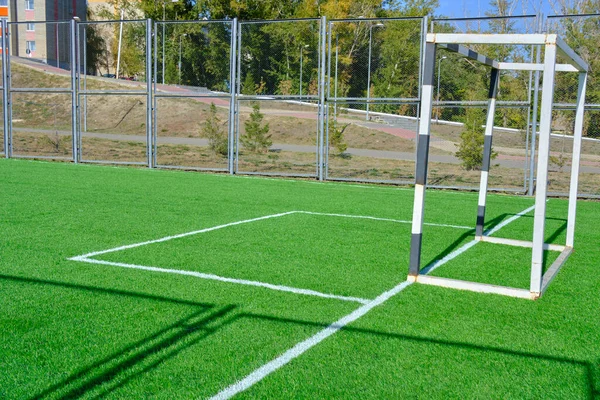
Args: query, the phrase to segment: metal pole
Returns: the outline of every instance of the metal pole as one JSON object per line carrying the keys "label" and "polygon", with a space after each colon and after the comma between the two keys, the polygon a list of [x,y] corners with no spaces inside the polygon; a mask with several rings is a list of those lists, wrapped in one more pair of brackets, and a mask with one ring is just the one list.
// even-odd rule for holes
{"label": "metal pole", "polygon": [[322,16],[320,28],[319,65],[319,118],[318,141],[319,145],[318,152],[319,161],[318,170],[319,180],[323,181],[324,139],[325,105],[325,79],[326,63],[325,59],[326,43],[326,17]]}
{"label": "metal pole", "polygon": [[337,106],[338,84],[338,65],[339,43],[339,36],[340,35],[336,34],[336,42],[335,63],[335,69],[334,90],[334,117],[337,121]]}
{"label": "metal pole", "polygon": [[[540,82],[540,71],[535,71],[534,76],[534,84],[533,107],[533,114],[531,119],[532,123],[531,134],[531,143],[529,175],[529,182],[528,195],[533,197],[534,191],[534,183],[536,144],[538,117],[539,86]],[[541,46],[538,44],[535,63],[539,64],[541,59]],[[537,32],[540,33],[542,24],[542,18],[540,14],[538,17],[538,23]]]}
{"label": "metal pole", "polygon": [[482,163],[478,204],[476,227],[476,236],[483,237],[484,228],[486,205],[488,186],[488,181],[491,157],[494,120],[499,81],[499,69],[492,68],[491,72],[487,116],[484,138],[484,153]]}
{"label": "metal pole", "polygon": [[[327,53],[326,51],[327,59],[326,61],[327,65],[326,83],[327,89],[327,97],[328,101],[326,115],[325,137],[324,144],[324,150],[325,152],[324,161],[325,167],[324,165],[323,179],[328,180],[329,153],[329,138],[331,113],[330,112],[331,108],[329,105],[329,99],[331,99],[331,88],[330,84],[331,70],[331,49],[332,31],[333,23],[329,22],[327,26],[328,28],[326,32],[327,36]],[[333,100],[334,108],[336,103],[335,99]],[[334,122],[335,120],[335,113],[334,115]]]}
{"label": "metal pole", "polygon": [[6,40],[7,30],[6,20],[2,19],[0,22],[1,31],[2,33],[1,38],[2,54],[1,58],[2,64],[2,68],[4,72],[2,76],[2,94],[3,126],[3,130],[4,144],[3,149],[5,158],[9,158],[10,154],[9,142],[8,105],[8,92],[7,61],[7,49],[6,45],[8,41]]}
{"label": "metal pole", "polygon": [[302,95],[302,83],[303,61],[303,46],[301,46],[300,49],[300,69],[299,88],[299,92],[300,98]]}
{"label": "metal pole", "polygon": [[571,169],[571,178],[569,196],[566,243],[566,247],[573,247],[574,243],[575,226],[576,218],[576,208],[578,185],[581,150],[584,114],[586,86],[588,72],[579,73],[577,104],[574,131]]}
{"label": "metal pole", "polygon": [[371,25],[369,28],[369,35],[368,56],[368,67],[367,86],[367,90],[366,117],[367,122],[369,119],[369,112],[370,90],[370,84],[371,64],[372,42],[372,30],[373,26]]}
{"label": "metal pole", "polygon": [[[443,60],[448,59],[446,58],[448,57],[445,56],[441,57],[438,63],[437,87],[437,94],[436,98],[439,103],[440,100],[440,83],[441,69],[441,65]],[[439,104],[436,111],[436,123],[439,123],[439,119],[440,109]]]}
{"label": "metal pole", "polygon": [[8,118],[8,148],[7,146],[8,152],[6,156],[8,158],[12,156],[12,140],[13,118],[12,96],[11,89],[12,85],[11,66],[11,40],[7,40],[11,29],[11,24],[5,22],[6,27],[6,31],[2,33],[8,37],[4,39],[7,51],[3,51],[6,61],[3,77],[7,81],[5,89],[4,97],[6,97],[7,113],[4,117],[4,119]]}
{"label": "metal pole", "polygon": [[182,57],[182,37],[186,36],[188,35],[184,33],[179,36],[179,52],[178,77],[178,84],[181,85],[181,81]]}
{"label": "metal pole", "polygon": [[146,58],[145,62],[146,70],[146,88],[147,92],[146,94],[147,98],[146,103],[146,117],[147,163],[149,168],[153,168],[153,153],[152,140],[153,126],[152,121],[153,113],[152,100],[153,102],[152,89],[152,67],[151,63],[152,57],[152,19],[146,19],[146,50],[145,54]]}
{"label": "metal pole", "polygon": [[381,27],[385,26],[381,23],[369,26],[369,35],[368,58],[368,65],[367,88],[367,93],[366,116],[366,120],[369,121],[370,91],[371,69],[372,47],[372,31],[374,27]]}
{"label": "metal pole", "polygon": [[70,38],[70,52],[71,74],[72,116],[72,148],[73,162],[77,164],[79,160],[78,147],[78,138],[77,140],[78,132],[77,126],[78,116],[78,109],[77,105],[78,101],[77,79],[79,72],[79,64],[77,61],[77,42],[76,40],[77,24],[73,18],[70,22],[70,29],[71,33]]}
{"label": "metal pole", "polygon": [[[87,33],[85,28],[83,31],[83,40],[82,45],[83,51],[84,75],[83,84],[84,92],[88,91],[87,90]],[[83,131],[87,133],[87,95],[83,94]]]}
{"label": "metal pole", "polygon": [[228,127],[229,128],[228,135],[228,169],[230,174],[234,174],[234,159],[235,149],[234,145],[235,141],[235,129],[236,107],[236,84],[237,68],[236,64],[237,42],[237,18],[234,18],[231,24],[230,58],[230,103]]}
{"label": "metal pole", "polygon": [[555,71],[557,47],[555,43],[546,43],[545,48],[543,78],[542,99],[540,117],[540,138],[538,156],[537,181],[537,188],[535,196],[534,227],[533,236],[532,259],[530,287],[530,292],[534,295],[538,296],[541,294],[545,232],[548,168],[550,149],[550,135],[551,129]]}
{"label": "metal pole", "polygon": [[75,118],[76,133],[77,133],[76,137],[77,159],[80,163],[82,159],[82,144],[81,121],[81,117],[79,113],[80,109],[80,101],[81,81],[80,77],[81,55],[81,43],[80,32],[77,23],[80,20],[76,17],[72,18],[76,21],[75,37],[74,42],[75,43],[74,50],[75,59],[74,66],[76,82],[75,81],[76,93],[76,113],[75,111],[76,119]]}
{"label": "metal pole", "polygon": [[118,46],[117,65],[116,72],[115,77],[116,75],[116,79],[119,79],[120,60],[121,52],[122,36],[123,28],[123,24],[124,10],[121,10],[121,18],[119,35]]}
{"label": "metal pole", "polygon": [[240,107],[239,96],[241,89],[241,68],[242,30],[242,26],[239,22],[237,25],[237,64],[236,62],[237,70],[236,74],[237,78],[236,81],[235,112],[235,140],[234,144],[235,148],[235,168],[234,173],[239,171],[239,148],[240,128],[239,117],[240,113],[239,111]]}
{"label": "metal pole", "polygon": [[425,198],[427,176],[431,119],[436,52],[436,44],[433,42],[427,42],[425,46],[423,68],[423,88],[421,94],[421,102],[416,164],[415,183],[413,213],[409,265],[409,276],[415,281],[421,270],[421,256],[422,238],[424,218]]}
{"label": "metal pole", "polygon": [[55,30],[56,36],[56,59],[57,67],[60,68],[60,60],[59,41],[59,28],[60,24],[58,22],[54,24],[56,28]]}
{"label": "metal pole", "polygon": [[153,152],[152,156],[153,162],[153,166],[157,167],[157,151],[158,153],[157,144],[157,137],[158,133],[157,126],[157,100],[155,95],[156,93],[158,65],[158,50],[157,43],[158,45],[157,31],[158,33],[157,24],[155,21],[153,30],[154,42],[154,56],[153,69],[152,90],[153,98],[152,105],[153,123],[152,127],[153,132],[152,137],[152,146]]}
{"label": "metal pole", "polygon": [[167,0],[163,0],[163,11],[162,32],[162,83],[164,86],[165,82],[165,17],[166,13],[165,6],[165,1]]}

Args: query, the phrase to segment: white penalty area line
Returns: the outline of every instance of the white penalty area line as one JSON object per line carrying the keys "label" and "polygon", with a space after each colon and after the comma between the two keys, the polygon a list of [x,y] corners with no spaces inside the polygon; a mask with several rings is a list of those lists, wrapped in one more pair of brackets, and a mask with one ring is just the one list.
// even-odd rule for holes
{"label": "white penalty area line", "polygon": [[[88,258],[96,256],[120,251],[171,240],[195,235],[238,225],[269,219],[295,214],[303,214],[341,217],[393,222],[407,224],[412,224],[412,221],[366,216],[345,214],[327,213],[295,210],[276,214],[273,214],[255,218],[237,221],[194,231],[168,236],[157,239],[126,245],[104,250],[84,254],[76,257]],[[474,229],[471,227],[445,224],[423,223],[426,225],[442,227],[447,227],[461,229]]]}
{"label": "white penalty area line", "polygon": [[329,294],[307,289],[297,288],[281,285],[277,285],[256,281],[223,277],[217,275],[185,270],[172,269],[147,266],[107,261],[87,258],[83,256],[79,256],[68,259],[70,260],[89,263],[103,265],[134,269],[143,270],[152,272],[165,273],[180,275],[192,276],[198,278],[242,285],[260,287],[283,292],[333,299],[351,302],[357,302],[363,304],[368,304],[371,300],[362,298]]}
{"label": "white penalty area line", "polygon": [[[246,390],[262,380],[272,373],[284,366],[310,349],[336,333],[346,326],[354,322],[366,314],[374,308],[381,305],[394,296],[401,292],[413,283],[412,281],[404,281],[390,290],[383,293],[373,300],[335,322],[311,337],[297,344],[279,356],[255,370],[245,377],[226,388],[209,399],[212,400],[226,400]],[[436,268],[448,262],[478,243],[477,239],[469,242],[435,263]],[[496,232],[505,226],[534,209],[534,205],[513,216],[487,232],[488,235]],[[431,268],[424,273],[432,272]]]}
{"label": "white penalty area line", "polygon": [[[377,217],[356,215],[347,214],[329,213],[316,212],[306,211],[295,211],[298,213],[313,215],[324,216],[342,217],[349,218],[362,219],[391,222],[405,224],[412,224],[412,221]],[[440,227],[446,227],[450,228],[470,230],[474,229],[473,227],[456,225],[447,224],[429,223],[424,223],[424,225]]]}

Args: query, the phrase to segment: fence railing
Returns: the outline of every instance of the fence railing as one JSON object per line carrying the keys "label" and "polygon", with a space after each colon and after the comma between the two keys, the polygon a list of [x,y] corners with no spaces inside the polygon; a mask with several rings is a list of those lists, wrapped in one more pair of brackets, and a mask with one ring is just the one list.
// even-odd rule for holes
{"label": "fence railing", "polygon": [[[153,168],[196,169],[231,173],[310,177],[315,179],[402,184],[414,184],[414,175],[424,39],[427,32],[531,33],[546,30],[565,32],[565,39],[586,57],[593,57],[597,41],[584,34],[596,26],[600,15],[554,16],[543,19],[535,14],[516,17],[435,19],[425,17],[333,19],[320,18],[267,21],[153,21],[149,20],[2,22],[1,81],[3,130],[0,143],[4,157],[64,159],[79,162],[144,165]],[[464,150],[465,132],[480,130],[487,105],[481,82],[488,81],[489,70],[454,54],[440,51],[437,57],[429,182],[430,187],[478,189],[478,169],[470,170],[456,153]],[[537,96],[541,75],[537,73],[503,75],[500,82],[494,136],[495,159],[489,176],[491,189],[530,194],[535,190]],[[567,194],[573,119],[572,95],[575,82],[567,78],[557,81],[551,150],[550,192]],[[600,198],[600,98],[594,98],[600,79],[590,79],[586,112],[586,137],[583,144],[580,196]],[[541,59],[537,47],[475,49],[494,58],[531,62]]]}

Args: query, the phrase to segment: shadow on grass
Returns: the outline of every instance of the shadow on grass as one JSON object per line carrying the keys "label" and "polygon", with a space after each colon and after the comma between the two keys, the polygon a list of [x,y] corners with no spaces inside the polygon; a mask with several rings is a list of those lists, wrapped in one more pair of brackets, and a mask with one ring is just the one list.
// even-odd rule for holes
{"label": "shadow on grass", "polygon": [[91,395],[95,398],[100,398],[125,385],[133,379],[146,373],[212,334],[236,319],[235,315],[229,317],[237,307],[233,305],[228,305],[217,308],[215,305],[157,296],[141,293],[95,287],[55,281],[0,275],[0,279],[31,284],[49,285],[63,288],[156,301],[196,307],[195,311],[173,323],[156,331],[140,340],[134,342],[95,362],[80,369],[61,381],[34,395],[30,399],[40,399],[51,398],[68,399]]}
{"label": "shadow on grass", "polygon": [[[425,271],[431,264],[447,256],[454,251],[460,247],[466,239],[470,237],[474,238],[475,228],[467,231],[462,234],[452,243],[442,251],[425,262],[422,263],[425,267],[420,270]],[[484,230],[488,230],[495,226],[501,222],[506,218],[513,214],[502,214],[485,223]],[[423,241],[427,240],[425,233],[423,236]]]}
{"label": "shadow on grass", "polygon": [[[570,358],[516,350],[498,347],[479,345],[466,342],[460,342],[395,333],[384,332],[368,329],[345,326],[339,330],[343,332],[406,341],[415,343],[430,344],[445,347],[450,347],[482,352],[491,352],[503,355],[523,358],[535,360],[540,360],[570,365],[581,368],[585,377],[583,384],[587,393],[587,400],[596,400],[600,399],[600,388],[598,380],[600,380],[600,360],[592,361],[584,361]],[[263,320],[267,320],[273,322],[311,326],[326,328],[328,325],[308,321],[282,318],[250,313],[243,313],[236,316],[236,319],[247,318]]]}

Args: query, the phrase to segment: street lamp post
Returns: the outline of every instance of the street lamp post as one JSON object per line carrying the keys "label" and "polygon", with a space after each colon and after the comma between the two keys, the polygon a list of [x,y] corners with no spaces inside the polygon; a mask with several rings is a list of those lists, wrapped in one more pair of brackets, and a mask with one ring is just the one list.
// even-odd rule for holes
{"label": "street lamp post", "polygon": [[[446,58],[448,57],[445,56],[441,57],[438,63],[437,90],[437,94],[436,98],[438,103],[440,101],[440,81],[441,65],[443,60],[448,59]],[[440,110],[439,103],[438,106],[436,114],[436,123],[439,123],[439,116]]]}
{"label": "street lamp post", "polygon": [[182,60],[182,38],[188,35],[186,33],[179,35],[179,54],[178,73],[178,81],[180,86],[181,84],[181,78]]}
{"label": "street lamp post", "polygon": [[384,24],[378,23],[369,27],[369,35],[368,58],[368,66],[367,89],[367,93],[366,116],[366,120],[369,120],[369,113],[370,91],[371,68],[372,41],[372,32],[373,28],[378,27],[384,27]]}
{"label": "street lamp post", "polygon": [[308,43],[307,45],[300,46],[300,69],[299,86],[300,84],[299,92],[300,98],[302,95],[303,83],[302,79],[303,71],[303,55],[304,49],[309,47]]}

